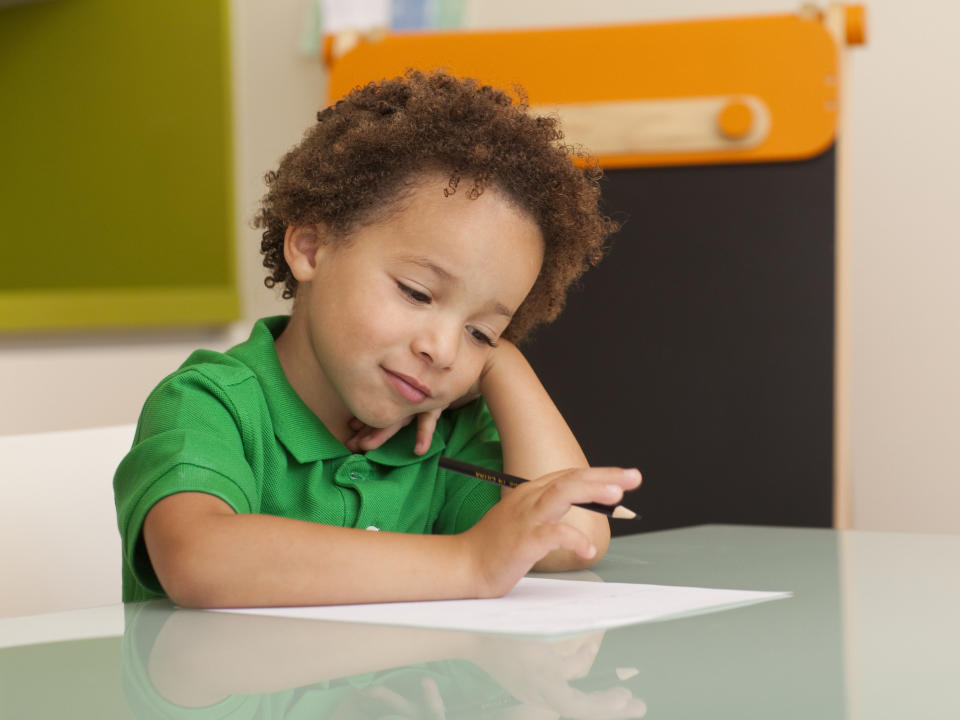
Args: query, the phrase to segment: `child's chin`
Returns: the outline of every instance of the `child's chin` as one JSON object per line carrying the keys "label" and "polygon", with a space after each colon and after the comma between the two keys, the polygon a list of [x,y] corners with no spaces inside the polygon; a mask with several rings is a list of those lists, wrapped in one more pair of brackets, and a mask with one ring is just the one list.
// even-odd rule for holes
{"label": "child's chin", "polygon": [[369,413],[364,417],[357,416],[369,427],[372,428],[382,429],[396,426],[406,424],[410,415],[379,414]]}

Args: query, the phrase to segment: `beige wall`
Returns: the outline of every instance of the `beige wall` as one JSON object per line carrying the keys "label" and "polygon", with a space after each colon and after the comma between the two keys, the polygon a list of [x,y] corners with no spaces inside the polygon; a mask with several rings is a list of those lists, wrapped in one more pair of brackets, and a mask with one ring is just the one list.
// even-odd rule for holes
{"label": "beige wall", "polygon": [[869,3],[872,18],[868,48],[852,56],[849,107],[849,204],[851,328],[851,450],[854,524],[857,528],[960,532],[960,231],[960,136],[952,119],[960,116],[960,85],[956,78],[960,54],[954,30],[960,23],[960,5],[924,0],[914,3],[879,0]]}
{"label": "beige wall", "polygon": [[[852,516],[854,528],[960,532],[960,473],[956,449],[960,430],[960,285],[955,278],[960,268],[960,137],[952,125],[960,113],[960,90],[951,73],[960,65],[960,49],[951,32],[960,22],[960,6],[927,0],[910,3],[876,0],[868,3],[868,45],[850,52],[846,143],[849,186],[846,197],[849,261],[844,280],[849,299],[848,318],[849,379],[842,393],[850,412],[845,448],[852,480]],[[309,124],[324,95],[321,66],[296,52],[306,0],[234,0],[238,268],[245,318],[233,329],[0,337],[0,434],[127,423],[135,420],[141,401],[153,385],[197,346],[224,348],[245,336],[252,318],[284,310],[284,305],[262,286],[257,235],[248,225],[262,187],[261,177]],[[599,4],[568,0],[473,0],[467,19],[475,27],[609,22],[793,11],[800,3],[781,0],[608,0]]]}

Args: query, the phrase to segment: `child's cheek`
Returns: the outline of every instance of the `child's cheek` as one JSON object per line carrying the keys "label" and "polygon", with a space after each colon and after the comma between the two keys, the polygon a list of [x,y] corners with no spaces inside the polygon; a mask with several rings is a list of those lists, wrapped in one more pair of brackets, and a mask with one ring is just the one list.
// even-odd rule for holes
{"label": "child's cheek", "polygon": [[467,375],[462,384],[462,388],[457,394],[457,402],[464,404],[480,396],[480,384],[482,364],[473,371]]}

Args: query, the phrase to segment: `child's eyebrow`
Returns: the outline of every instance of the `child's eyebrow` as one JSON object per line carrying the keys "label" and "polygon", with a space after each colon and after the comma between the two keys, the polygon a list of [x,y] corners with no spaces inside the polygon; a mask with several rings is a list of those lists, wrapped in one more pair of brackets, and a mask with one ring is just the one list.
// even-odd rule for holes
{"label": "child's eyebrow", "polygon": [[417,256],[402,256],[398,258],[401,262],[415,264],[431,271],[444,281],[453,284],[457,283],[461,280],[456,276],[427,257]]}
{"label": "child's eyebrow", "polygon": [[[439,265],[429,258],[421,256],[400,256],[398,259],[402,262],[414,264],[422,267],[434,273],[445,282],[452,284],[459,284],[460,278]],[[514,312],[498,301],[494,301],[492,304],[493,311],[497,314],[512,318]]]}

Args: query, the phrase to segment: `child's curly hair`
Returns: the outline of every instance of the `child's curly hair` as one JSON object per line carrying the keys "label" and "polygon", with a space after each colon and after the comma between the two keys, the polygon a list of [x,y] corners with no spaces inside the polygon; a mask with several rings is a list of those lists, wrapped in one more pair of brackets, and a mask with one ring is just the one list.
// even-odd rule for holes
{"label": "child's curly hair", "polygon": [[587,156],[563,143],[558,119],[528,115],[526,102],[514,103],[507,94],[471,79],[459,79],[443,72],[425,73],[409,70],[404,76],[358,87],[337,103],[317,114],[318,123],[306,132],[303,140],[283,157],[278,170],[264,176],[268,189],[254,223],[263,230],[261,248],[270,275],[264,280],[268,288],[283,283],[283,298],[293,297],[298,286],[282,254],[286,227],[321,223],[341,238],[396,200],[407,181],[428,170],[449,174],[445,195],[455,193],[462,177],[472,180],[469,197],[478,197],[488,185],[495,187],[537,222],[544,240],[544,259],[538,278],[503,336],[517,343],[536,325],[554,320],[563,307],[568,287],[601,258],[606,238],[619,227],[598,210],[600,172],[594,163],[581,170],[572,160]]}

